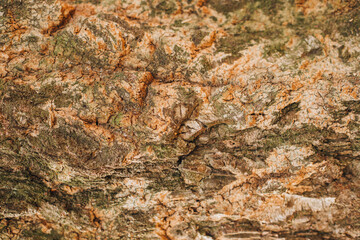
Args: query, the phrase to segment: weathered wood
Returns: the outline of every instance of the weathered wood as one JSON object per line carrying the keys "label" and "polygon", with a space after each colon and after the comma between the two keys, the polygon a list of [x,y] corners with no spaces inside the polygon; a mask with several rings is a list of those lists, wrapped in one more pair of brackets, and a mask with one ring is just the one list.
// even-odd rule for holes
{"label": "weathered wood", "polygon": [[360,1],[314,0],[198,0],[117,0],[1,0],[0,5],[0,239],[324,239],[360,239],[360,233],[360,35]]}

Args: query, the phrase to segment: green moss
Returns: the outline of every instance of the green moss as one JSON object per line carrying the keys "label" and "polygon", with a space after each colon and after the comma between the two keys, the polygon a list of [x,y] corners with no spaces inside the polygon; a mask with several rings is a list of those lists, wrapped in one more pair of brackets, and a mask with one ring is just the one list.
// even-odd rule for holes
{"label": "green moss", "polygon": [[[144,34],[144,30],[147,29],[143,26],[140,28],[134,26],[128,25],[130,24],[126,21],[120,18],[115,15],[108,13],[101,13],[97,15],[99,18],[114,22],[116,23],[127,32],[132,34],[136,37],[135,40],[130,42],[130,46],[136,46],[137,40],[142,38]],[[147,4],[145,1],[145,5],[147,6]]]}
{"label": "green moss", "polygon": [[9,83],[10,82],[6,81],[2,78],[0,78],[0,96],[2,96],[6,93],[5,92],[4,90],[8,88],[7,87]]}
{"label": "green moss", "polygon": [[32,89],[27,85],[17,85],[11,82],[8,82],[2,81],[1,88],[2,86],[2,89],[7,91],[9,96],[10,97],[4,99],[7,100],[10,102],[15,102],[22,103],[27,102],[35,93],[36,95],[36,91]]}
{"label": "green moss", "polygon": [[209,16],[211,17],[209,18],[215,22],[217,22],[218,19],[214,16]]}
{"label": "green moss", "polygon": [[237,10],[244,6],[245,1],[243,0],[210,0],[208,3],[210,6],[218,12],[226,14]]}
{"label": "green moss", "polygon": [[309,51],[303,53],[301,57],[310,57],[308,58],[313,59],[317,56],[319,56],[323,54],[323,49],[320,47],[316,48],[314,48]]}
{"label": "green moss", "polygon": [[126,78],[125,74],[122,72],[118,72],[112,76],[112,79],[119,80],[125,80]]}
{"label": "green moss", "polygon": [[333,17],[330,12],[326,11],[321,14],[310,14],[306,16],[301,12],[294,12],[295,22],[293,23],[289,23],[287,26],[288,28],[293,29],[296,35],[303,39],[304,37],[312,34],[314,30],[320,30],[322,31],[324,35],[333,35],[336,30],[335,26],[333,23]]}
{"label": "green moss", "polygon": [[258,6],[258,8],[262,10],[265,14],[272,17],[276,15],[280,9],[281,10],[283,8],[283,4],[284,4],[282,0],[257,0],[256,2]]}
{"label": "green moss", "polygon": [[64,237],[55,230],[53,228],[50,233],[45,233],[40,230],[42,229],[31,229],[27,230],[22,231],[21,236],[23,237],[30,238],[38,240],[60,240]]}
{"label": "green moss", "polygon": [[153,145],[152,146],[154,151],[157,157],[161,159],[167,158],[171,158],[176,156],[175,146],[174,146],[170,144],[155,144]]}
{"label": "green moss", "polygon": [[30,43],[37,43],[39,41],[39,37],[37,36],[35,36],[31,35],[33,36],[28,36],[25,41],[26,41]]}
{"label": "green moss", "polygon": [[90,3],[96,5],[100,4],[101,2],[101,0],[76,0],[75,2],[76,4],[85,3]]}
{"label": "green moss", "polygon": [[264,56],[267,57],[268,57],[274,54],[284,55],[285,51],[285,42],[281,41],[282,42],[275,42],[266,46],[265,45],[264,52]]}
{"label": "green moss", "polygon": [[348,128],[354,133],[358,133],[360,130],[360,123],[352,121],[348,124]]}
{"label": "green moss", "polygon": [[56,45],[54,50],[53,53],[55,56],[61,56],[64,51],[63,46],[59,45]]}
{"label": "green moss", "polygon": [[351,3],[350,6],[351,10],[343,13],[339,16],[335,18],[336,25],[340,34],[344,36],[345,37],[358,36],[360,32],[360,2],[358,1],[353,1],[355,2],[351,7]]}
{"label": "green moss", "polygon": [[350,109],[347,109],[343,110],[331,111],[330,114],[331,114],[335,121],[339,121],[340,120],[344,117],[348,115],[350,111],[348,110]]}
{"label": "green moss", "polygon": [[[2,97],[4,103],[2,107],[2,112],[10,122],[11,126],[16,128],[20,125],[23,127],[27,127],[33,124],[38,123],[43,123],[47,124],[48,115],[48,111],[44,110],[37,105],[44,103],[51,98],[44,98],[35,91],[26,85],[17,85],[9,82],[0,84],[0,88],[1,88],[7,93],[8,97]],[[26,118],[26,122],[22,124],[17,120],[17,114],[23,114]]]}
{"label": "green moss", "polygon": [[304,125],[300,128],[290,129],[283,133],[277,132],[272,132],[266,133],[266,136],[264,138],[264,149],[270,150],[276,147],[281,146],[285,144],[294,145],[312,144],[313,140],[318,140],[324,136],[328,135],[328,130],[323,130],[316,127],[312,125]]}
{"label": "green moss", "polygon": [[174,27],[181,27],[191,25],[188,23],[183,23],[183,20],[179,19],[177,19],[177,21],[176,19],[172,25]]}
{"label": "green moss", "polygon": [[189,88],[188,89],[181,86],[179,86],[176,88],[178,92],[177,93],[180,100],[187,102],[193,102],[194,98],[196,97],[196,93],[193,89]]}
{"label": "green moss", "polygon": [[245,31],[241,30],[240,25],[236,27],[240,29],[234,32],[236,33],[229,36],[221,38],[220,40],[216,42],[216,48],[217,48],[216,52],[222,52],[227,53],[232,55],[225,60],[231,63],[234,60],[242,56],[241,55],[240,51],[244,50],[247,47],[251,46],[256,43],[260,42],[263,39],[268,39],[279,38],[282,34],[282,30],[273,28],[274,29],[267,29],[264,31],[254,31],[248,28],[245,28]]}
{"label": "green moss", "polygon": [[236,180],[236,176],[235,178],[231,173],[225,172],[220,172],[222,173],[218,174],[215,173],[202,179],[201,182],[200,186],[201,188],[202,189],[210,195],[213,194],[210,192],[214,191],[217,191],[221,189],[225,186]]}
{"label": "green moss", "polygon": [[[276,101],[277,100],[276,96],[278,95],[278,91],[273,91],[269,93],[268,98],[269,102],[266,103],[266,107],[269,107],[273,105]],[[267,78],[271,78],[274,76],[272,75],[271,75]]]}
{"label": "green moss", "polygon": [[202,56],[200,59],[200,63],[202,66],[200,70],[201,73],[204,74],[205,74],[214,67],[213,63],[205,56]]}
{"label": "green moss", "polygon": [[119,202],[119,199],[116,199],[116,194],[122,189],[118,189],[118,191],[112,192],[112,194],[109,193],[108,190],[102,189],[95,187],[93,187],[77,193],[72,196],[71,199],[74,204],[80,204],[83,206],[89,204],[95,207],[100,208],[106,208],[110,206],[108,205],[115,201]]}
{"label": "green moss", "polygon": [[246,219],[244,218],[245,219],[240,219],[236,221],[221,222],[220,225],[218,221],[212,221],[208,220],[198,221],[195,222],[196,228],[202,235],[208,236],[214,239],[221,237],[223,232],[227,229],[237,229],[237,232],[244,232],[244,234],[243,235],[239,234],[239,236],[230,233],[228,238],[241,239],[250,239],[254,236],[252,235],[246,236],[247,231],[248,232],[255,232],[253,231],[260,232],[261,230],[261,225],[258,221]]}
{"label": "green moss", "polygon": [[[350,141],[348,137],[344,134],[340,134],[328,129],[321,129],[311,125],[304,125],[299,128],[293,128],[286,130],[262,130],[258,128],[252,128],[240,131],[229,129],[227,124],[221,124],[211,128],[207,134],[211,135],[211,140],[206,144],[197,143],[197,150],[186,158],[192,157],[198,159],[202,159],[206,153],[215,147],[220,151],[230,154],[237,159],[241,159],[246,158],[251,160],[257,168],[261,168],[266,167],[265,160],[275,148],[286,146],[305,146],[312,147],[315,153],[322,156],[332,156],[336,160],[339,165],[345,164],[350,161],[357,158],[348,153],[353,149],[358,149],[359,145],[359,141]],[[223,141],[230,140],[239,144],[229,148]],[[191,178],[202,177],[202,175],[195,174],[194,176],[187,173],[186,177]],[[255,139],[250,143],[246,140],[248,135]],[[317,158],[310,157],[305,161],[317,161]],[[250,173],[252,171],[246,168],[242,168],[241,171]]]}
{"label": "green moss", "polygon": [[351,55],[347,49],[343,49],[346,47],[343,45],[339,48],[338,47],[338,52],[339,56],[342,60],[344,63],[348,62],[348,61],[351,57]]}
{"label": "green moss", "polygon": [[0,190],[0,200],[2,207],[8,210],[18,212],[26,211],[30,206],[35,207],[40,207],[41,203],[46,199],[46,193],[48,189],[42,181],[37,177],[31,174],[31,172],[14,172],[4,169],[0,169],[0,184],[2,187]]}
{"label": "green moss", "polygon": [[338,9],[337,10],[338,6],[333,6],[330,4],[328,4],[328,8],[320,13],[311,13],[305,16],[299,11],[294,13],[295,18],[296,20],[294,24],[286,25],[289,27],[294,29],[296,34],[300,37],[306,36],[312,33],[317,29],[322,31],[324,35],[328,35],[335,38],[338,32],[344,37],[358,36],[360,31],[360,3],[357,1],[350,1],[345,3],[343,3],[343,7]]}
{"label": "green moss", "polygon": [[71,165],[75,167],[84,167],[82,162],[87,161],[93,158],[93,154],[99,146],[99,143],[94,139],[87,135],[85,131],[81,127],[66,125],[62,122],[59,127],[55,129],[45,130],[40,131],[39,135],[35,137],[28,137],[28,141],[31,147],[37,151],[45,156],[51,157],[52,156],[56,156],[56,159],[62,159],[67,162]]}
{"label": "green moss", "polygon": [[243,112],[243,110],[239,105],[231,103],[219,101],[214,101],[212,104],[216,111],[215,110],[215,115],[227,121],[233,121],[232,118],[236,116],[237,116]]}
{"label": "green moss", "polygon": [[177,9],[176,6],[175,2],[174,2],[171,0],[161,0],[155,7],[155,13],[158,14],[164,13],[170,15],[168,14],[172,14]]}
{"label": "green moss", "polygon": [[15,21],[18,21],[22,19],[26,19],[30,18],[31,14],[31,5],[21,0],[14,0],[8,1],[10,0],[8,0],[1,1],[0,6],[2,6],[7,11],[2,11],[5,13],[5,17],[7,15],[6,13],[11,13],[11,14]]}
{"label": "green moss", "polygon": [[79,95],[72,96],[70,93],[64,93],[63,90],[64,90],[62,86],[57,85],[54,83],[50,83],[52,84],[42,85],[38,93],[32,96],[31,101],[32,103],[36,105],[45,103],[51,100],[54,101],[55,106],[58,107],[67,107],[72,103],[79,100],[81,96]]}
{"label": "green moss", "polygon": [[[107,60],[109,57],[109,51],[102,51],[101,54],[93,48],[89,49],[88,47],[88,43],[84,42],[81,38],[76,36],[71,33],[66,31],[62,31],[57,34],[54,38],[53,43],[54,47],[53,56],[56,56],[58,62],[57,67],[63,67],[65,61],[69,61],[75,64],[80,63],[86,64],[90,64],[94,67],[104,67],[108,64]],[[97,33],[100,34],[105,34],[103,33]]]}
{"label": "green moss", "polygon": [[[311,217],[315,214],[313,212],[310,208],[309,210],[303,210],[294,212],[292,216],[294,219],[298,218]],[[291,203],[292,204],[294,203],[290,202],[288,203],[286,203],[290,206],[288,207],[292,207]]]}
{"label": "green moss", "polygon": [[337,121],[341,120],[342,118],[346,116],[351,112],[355,113],[356,114],[360,114],[360,101],[352,100],[350,101],[343,101],[342,103],[346,108],[342,110],[331,111],[331,114],[333,118]]}
{"label": "green moss", "polygon": [[[147,70],[151,72],[154,77],[160,77],[156,74],[158,74],[158,70],[161,66],[161,68],[166,68],[169,75],[171,71],[173,74],[178,71],[182,71],[185,76],[187,76],[190,70],[186,67],[186,63],[188,62],[190,56],[188,52],[187,52],[182,48],[177,45],[176,44],[173,48],[174,51],[170,54],[167,54],[164,48],[165,44],[166,43],[160,42],[157,47],[151,59],[150,63],[147,68]],[[161,79],[166,81],[168,81],[165,79]]]}
{"label": "green moss", "polygon": [[157,177],[148,185],[147,189],[153,192],[156,192],[165,190],[170,191],[178,191],[182,189],[186,190],[185,189],[185,185],[182,178],[181,174],[178,170],[166,169],[157,175]]}
{"label": "green moss", "polygon": [[304,125],[300,128],[296,128],[290,129],[282,133],[276,131],[271,133],[271,132],[265,134],[263,145],[266,150],[270,150],[276,147],[284,145],[297,145],[304,146],[302,145],[312,146],[314,151],[319,154],[325,156],[330,156],[337,160],[337,164],[342,165],[346,164],[349,161],[351,161],[356,158],[348,152],[357,147],[357,142],[352,141],[344,134],[339,134],[334,132],[333,130],[317,128],[311,125]]}
{"label": "green moss", "polygon": [[283,9],[284,4],[282,0],[255,0],[251,1],[237,0],[210,0],[209,5],[217,11],[226,15],[237,11],[241,8],[246,13],[246,17],[242,19],[249,19],[253,13],[257,10],[261,10],[265,14],[269,16],[272,19],[276,18],[279,11]]}
{"label": "green moss", "polygon": [[170,56],[165,52],[164,45],[165,44],[161,43],[160,44],[156,49],[153,55],[151,62],[149,66],[149,70],[156,75],[158,71],[158,68],[161,67],[167,66],[170,62]]}
{"label": "green moss", "polygon": [[2,234],[6,232],[7,228],[7,222],[5,221],[1,221],[0,224],[0,234]]}
{"label": "green moss", "polygon": [[177,45],[175,45],[173,49],[174,51],[171,55],[170,57],[172,62],[174,62],[176,65],[181,64],[186,64],[189,58],[189,53],[187,52],[182,48]]}
{"label": "green moss", "polygon": [[191,40],[193,41],[195,45],[197,45],[201,42],[204,37],[208,35],[208,32],[201,31],[200,27],[196,27],[194,30],[194,32],[191,36]]}
{"label": "green moss", "polygon": [[56,172],[51,169],[50,170],[49,164],[50,160],[46,158],[45,158],[40,155],[36,153],[31,154],[31,146],[21,143],[22,147],[24,148],[26,147],[28,152],[29,152],[27,156],[22,156],[21,159],[20,165],[22,165],[25,169],[29,169],[30,173],[35,176],[42,179],[46,179],[48,181],[52,181],[57,179],[57,177]]}
{"label": "green moss", "polygon": [[113,48],[112,41],[115,42],[116,42],[116,38],[112,35],[108,29],[104,28],[101,26],[99,26],[88,21],[86,21],[84,27],[90,29],[91,31],[96,37],[101,38],[102,38],[105,43],[106,43],[107,47],[111,49],[112,50],[116,50],[114,49]]}
{"label": "green moss", "polygon": [[[356,133],[358,133],[358,138],[354,139],[351,143],[351,150],[354,151],[360,151],[360,139],[359,132]],[[359,131],[360,127],[360,124],[357,124],[356,128],[357,128],[358,132]]]}
{"label": "green moss", "polygon": [[18,71],[23,72],[24,70],[22,65],[16,65],[15,64],[14,69]]}
{"label": "green moss", "polygon": [[356,114],[360,114],[360,101],[352,100],[350,101],[344,101],[343,104],[344,105],[346,106],[349,112],[350,112],[350,111],[355,113]]}
{"label": "green moss", "polygon": [[115,127],[119,127],[122,119],[123,117],[123,113],[120,112],[110,118],[110,125],[114,126]]}
{"label": "green moss", "polygon": [[242,56],[243,55],[239,52],[244,49],[247,44],[249,44],[249,43],[245,37],[241,35],[242,36],[234,36],[224,37],[219,40],[216,44],[217,52],[222,52],[226,53],[231,54],[230,59],[229,57],[230,62]]}

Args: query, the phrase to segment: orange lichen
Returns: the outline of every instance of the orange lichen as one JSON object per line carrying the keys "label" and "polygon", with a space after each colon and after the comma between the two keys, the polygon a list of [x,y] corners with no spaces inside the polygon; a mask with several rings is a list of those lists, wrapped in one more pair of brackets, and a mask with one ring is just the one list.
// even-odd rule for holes
{"label": "orange lichen", "polygon": [[311,83],[309,84],[313,84],[319,80],[323,78],[322,77],[323,72],[324,71],[320,70],[315,74],[316,75],[312,77],[309,82]]}
{"label": "orange lichen", "polygon": [[99,213],[98,210],[93,207],[90,207],[88,210],[89,218],[90,222],[98,228],[101,227],[102,221],[102,217]]}
{"label": "orange lichen", "polygon": [[10,40],[11,39],[13,39],[15,37],[21,37],[21,35],[25,33],[27,29],[27,27],[23,26],[16,22],[12,12],[9,8],[7,14],[9,17],[9,22],[8,24],[10,25],[9,29],[11,32]]}
{"label": "orange lichen", "polygon": [[82,16],[89,17],[96,14],[96,11],[93,5],[91,4],[85,3],[81,3],[76,6],[76,11],[74,12],[74,16]]}
{"label": "orange lichen", "polygon": [[59,29],[70,20],[71,17],[75,10],[75,8],[74,6],[61,1],[60,2],[61,8],[61,12],[57,19],[50,19],[50,15],[48,18],[48,24],[47,28],[43,29],[42,32],[44,34],[50,34],[50,35]]}
{"label": "orange lichen", "polygon": [[216,39],[217,33],[216,31],[212,31],[210,34],[208,39],[205,39],[205,41],[202,41],[198,48],[201,49],[201,50],[212,46],[212,45],[215,41]]}
{"label": "orange lichen", "polygon": [[68,185],[64,185],[62,188],[62,190],[71,195],[73,195],[77,193],[82,190],[81,188],[69,186]]}
{"label": "orange lichen", "polygon": [[202,7],[207,1],[208,0],[198,0],[197,4],[195,5],[198,7]]}
{"label": "orange lichen", "polygon": [[304,13],[304,15],[306,15],[310,13],[315,11],[315,13],[319,9],[324,6],[324,1],[326,4],[326,1],[316,0],[296,0],[295,2],[296,8]]}

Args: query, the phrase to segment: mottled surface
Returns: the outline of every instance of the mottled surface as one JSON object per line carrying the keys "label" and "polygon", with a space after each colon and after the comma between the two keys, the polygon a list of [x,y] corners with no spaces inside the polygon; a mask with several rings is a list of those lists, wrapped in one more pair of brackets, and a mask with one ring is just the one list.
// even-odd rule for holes
{"label": "mottled surface", "polygon": [[222,239],[360,239],[360,2],[355,0],[60,0],[0,0],[0,239],[195,239],[199,240]]}

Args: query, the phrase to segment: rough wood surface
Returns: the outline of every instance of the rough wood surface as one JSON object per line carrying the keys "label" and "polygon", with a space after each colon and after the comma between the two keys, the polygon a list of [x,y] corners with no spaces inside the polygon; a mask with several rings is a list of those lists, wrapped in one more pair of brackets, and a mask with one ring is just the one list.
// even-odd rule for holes
{"label": "rough wood surface", "polygon": [[194,239],[198,240],[223,239],[360,239],[360,2],[355,0],[48,0],[0,0],[0,239]]}

